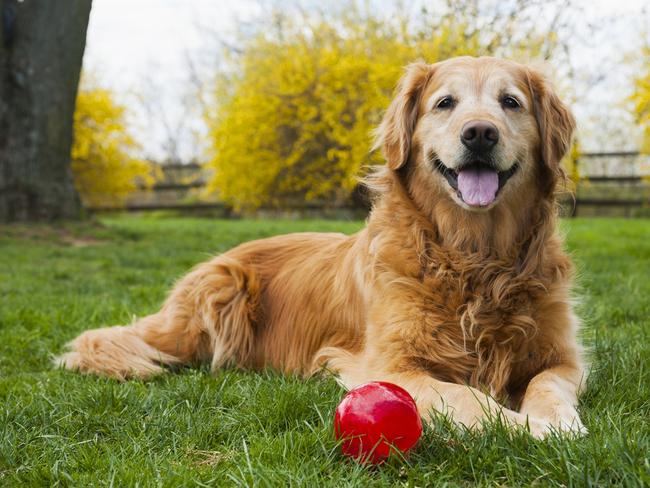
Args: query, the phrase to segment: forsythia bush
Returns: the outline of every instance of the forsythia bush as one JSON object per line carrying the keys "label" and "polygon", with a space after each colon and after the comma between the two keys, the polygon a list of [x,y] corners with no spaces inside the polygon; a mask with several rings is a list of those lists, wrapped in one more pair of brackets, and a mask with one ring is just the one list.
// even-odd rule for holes
{"label": "forsythia bush", "polygon": [[[237,208],[254,208],[263,205],[278,206],[318,199],[336,203],[349,196],[363,167],[381,162],[379,154],[368,154],[372,143],[372,134],[392,96],[395,85],[405,65],[421,58],[429,62],[465,54],[480,55],[494,52],[497,39],[486,45],[479,27],[472,28],[456,18],[448,17],[433,28],[429,25],[412,26],[406,20],[394,19],[388,21],[351,12],[334,19],[275,19],[276,30],[271,28],[243,42],[242,49],[228,53],[226,67],[216,80],[212,94],[215,104],[206,114],[212,158],[207,166],[214,172],[208,188]],[[511,53],[519,49],[513,40]]]}
{"label": "forsythia bush", "polygon": [[125,120],[125,108],[116,102],[111,91],[103,88],[82,86],[78,92],[74,117],[74,140],[71,155],[73,172],[76,186],[84,203],[90,205],[118,205],[123,203],[127,195],[137,189],[138,181],[147,186],[153,184],[152,169],[148,162],[135,158],[132,154],[140,148],[129,132]]}
{"label": "forsythia bush", "polygon": [[643,131],[643,138],[641,146],[641,151],[645,153],[650,153],[650,48],[644,49],[644,68],[642,72],[634,81],[634,92],[630,98],[633,104],[633,109],[636,121],[641,127]]}

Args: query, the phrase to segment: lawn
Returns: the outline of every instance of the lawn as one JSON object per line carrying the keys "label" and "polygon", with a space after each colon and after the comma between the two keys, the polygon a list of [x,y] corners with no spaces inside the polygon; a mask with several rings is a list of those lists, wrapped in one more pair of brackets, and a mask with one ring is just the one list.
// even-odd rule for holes
{"label": "lawn", "polygon": [[301,230],[355,232],[363,223],[334,221],[232,221],[124,216],[101,219],[101,225],[67,225],[63,230],[36,226],[0,227],[0,485],[223,486],[413,486],[448,485],[635,486],[650,485],[650,220],[573,220],[562,223],[569,247],[580,269],[580,313],[585,323],[583,338],[590,351],[591,377],[579,407],[590,435],[573,441],[556,437],[538,442],[521,433],[509,434],[497,425],[481,434],[453,429],[442,417],[426,430],[420,444],[406,461],[393,460],[380,468],[365,468],[340,456],[332,431],[333,412],[343,391],[331,378],[319,377],[306,381],[269,372],[258,374],[228,369],[212,375],[207,369],[187,369],[146,382],[132,381],[124,383],[52,369],[51,358],[69,340],[87,328],[131,322],[132,316],[154,312],[175,280],[194,264],[246,240]]}

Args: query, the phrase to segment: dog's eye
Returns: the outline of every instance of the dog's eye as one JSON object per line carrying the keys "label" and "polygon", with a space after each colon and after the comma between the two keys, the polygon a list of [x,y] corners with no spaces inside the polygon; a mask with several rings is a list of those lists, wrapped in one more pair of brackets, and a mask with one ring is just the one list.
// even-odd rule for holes
{"label": "dog's eye", "polygon": [[446,96],[441,99],[440,99],[436,105],[437,110],[438,109],[450,109],[454,107],[455,103],[455,101],[453,97],[449,96]]}
{"label": "dog's eye", "polygon": [[515,109],[520,108],[521,106],[517,99],[514,97],[509,95],[505,95],[501,100],[501,103],[504,108]]}

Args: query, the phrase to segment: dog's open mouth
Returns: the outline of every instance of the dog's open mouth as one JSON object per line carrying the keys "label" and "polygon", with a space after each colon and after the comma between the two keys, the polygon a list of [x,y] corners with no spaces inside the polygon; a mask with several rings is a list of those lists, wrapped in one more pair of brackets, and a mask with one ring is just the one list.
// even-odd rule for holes
{"label": "dog's open mouth", "polygon": [[485,207],[494,202],[499,192],[510,178],[515,174],[519,167],[518,163],[513,164],[508,170],[499,172],[492,167],[482,162],[477,162],[463,166],[460,170],[456,171],[446,166],[439,159],[435,159],[435,168],[443,175],[449,184],[456,192],[458,197],[469,206],[476,207]]}

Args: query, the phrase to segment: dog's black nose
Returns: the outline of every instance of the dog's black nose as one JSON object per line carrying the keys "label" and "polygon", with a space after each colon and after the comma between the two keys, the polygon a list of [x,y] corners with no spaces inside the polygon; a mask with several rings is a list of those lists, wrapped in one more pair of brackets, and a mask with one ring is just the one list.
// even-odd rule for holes
{"label": "dog's black nose", "polygon": [[461,142],[469,149],[475,152],[480,153],[485,152],[493,148],[499,140],[499,133],[497,127],[490,122],[482,120],[475,120],[466,123],[461,130]]}

